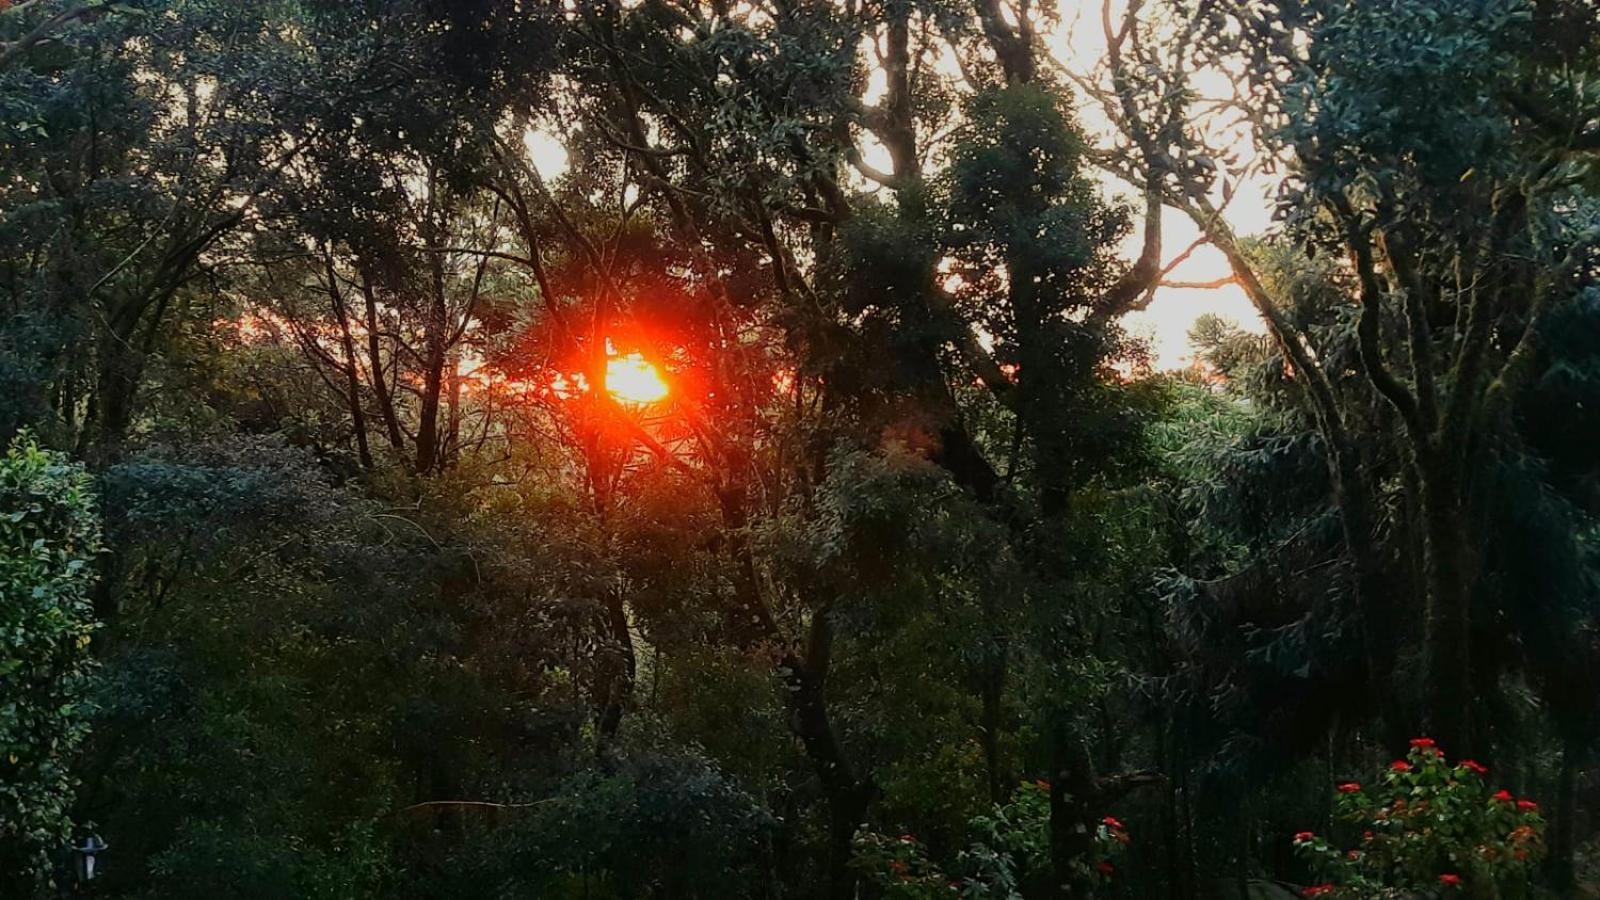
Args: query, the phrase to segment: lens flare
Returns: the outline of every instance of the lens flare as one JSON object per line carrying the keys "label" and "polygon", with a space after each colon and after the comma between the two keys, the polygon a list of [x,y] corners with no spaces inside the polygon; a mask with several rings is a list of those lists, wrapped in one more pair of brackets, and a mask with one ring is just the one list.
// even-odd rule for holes
{"label": "lens flare", "polygon": [[639,353],[626,354],[608,359],[606,371],[606,390],[619,401],[640,404],[654,403],[665,398],[669,392],[668,386],[656,368]]}

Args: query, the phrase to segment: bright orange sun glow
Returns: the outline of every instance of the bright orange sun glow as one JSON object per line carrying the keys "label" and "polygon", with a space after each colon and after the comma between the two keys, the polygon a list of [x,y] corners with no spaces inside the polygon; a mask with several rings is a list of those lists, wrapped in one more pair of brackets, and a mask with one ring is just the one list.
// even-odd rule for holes
{"label": "bright orange sun glow", "polygon": [[607,361],[606,378],[606,390],[619,401],[642,404],[657,402],[665,398],[669,392],[668,386],[656,368],[638,352],[622,356],[613,356]]}

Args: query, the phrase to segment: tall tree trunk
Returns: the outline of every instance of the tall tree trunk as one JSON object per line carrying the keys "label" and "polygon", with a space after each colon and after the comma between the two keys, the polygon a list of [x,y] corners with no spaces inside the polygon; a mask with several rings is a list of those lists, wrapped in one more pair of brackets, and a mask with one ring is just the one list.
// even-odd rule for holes
{"label": "tall tree trunk", "polygon": [[114,322],[101,336],[98,343],[98,369],[79,450],[99,465],[112,462],[120,456],[122,443],[132,423],[135,400],[141,380],[144,361],[133,345],[137,322],[121,327]]}
{"label": "tall tree trunk", "polygon": [[1049,824],[1050,854],[1055,884],[1051,895],[1059,900],[1071,900],[1092,896],[1092,888],[1089,882],[1075,874],[1076,867],[1092,853],[1094,840],[1095,794],[1094,774],[1087,749],[1077,734],[1062,734],[1056,738],[1054,777],[1051,784]]}
{"label": "tall tree trunk", "polygon": [[1577,784],[1579,772],[1588,755],[1589,742],[1582,729],[1572,729],[1563,735],[1563,746],[1553,834],[1550,846],[1549,874],[1553,887],[1562,892],[1571,891],[1575,884],[1574,856],[1576,840]]}
{"label": "tall tree trunk", "polygon": [[430,474],[439,463],[439,433],[438,424],[442,386],[442,363],[436,364],[437,360],[430,350],[424,378],[420,406],[414,471],[418,474]]}
{"label": "tall tree trunk", "polygon": [[[445,368],[449,351],[447,291],[444,255],[440,253],[428,253],[429,290],[427,307],[424,315],[423,383],[419,406],[415,470],[417,474],[431,474],[440,464],[440,414]],[[428,180],[429,195],[422,233],[429,246],[441,246],[445,238],[444,218],[446,213],[438,195],[441,188],[434,173],[430,172]]]}
{"label": "tall tree trunk", "polygon": [[[780,659],[791,726],[820,781],[828,813],[828,896],[834,900],[846,900],[854,896],[854,878],[849,869],[854,834],[865,818],[874,793],[871,783],[859,776],[849,760],[830,717],[826,688],[831,665],[833,634],[831,604],[825,603],[812,612],[803,649],[786,651]],[[724,528],[739,569],[728,627],[738,644],[747,648],[788,645],[759,592],[753,553],[748,541],[748,490],[736,479],[717,490]],[[737,451],[727,454],[732,470],[741,468]]]}
{"label": "tall tree trunk", "polygon": [[358,459],[363,469],[370,470],[374,467],[367,431],[367,425],[362,400],[362,391],[353,349],[346,337],[344,367],[346,376],[348,404],[352,420],[352,427],[357,446]]}
{"label": "tall tree trunk", "polygon": [[830,669],[833,632],[830,609],[826,605],[814,612],[809,626],[805,659],[792,654],[784,662],[790,670],[789,689],[795,729],[818,773],[828,808],[829,824],[828,851],[828,896],[834,900],[848,900],[854,896],[854,877],[849,868],[854,834],[864,820],[871,798],[871,788],[859,778],[847,758],[829,716],[825,686]]}
{"label": "tall tree trunk", "polygon": [[463,387],[460,372],[460,353],[453,349],[448,355],[446,366],[446,386],[448,397],[448,415],[443,444],[441,449],[443,458],[446,464],[453,464],[458,457],[460,446],[461,404]]}
{"label": "tall tree trunk", "polygon": [[1126,795],[1144,787],[1163,784],[1166,780],[1162,775],[1149,771],[1121,773],[1102,777],[1096,775],[1088,745],[1077,724],[1064,724],[1057,727],[1051,751],[1055,776],[1050,789],[1049,848],[1055,883],[1049,895],[1064,900],[1094,896],[1094,881],[1076,874],[1093,852],[1097,826],[1111,805]]}
{"label": "tall tree trunk", "polygon": [[1427,596],[1425,657],[1428,682],[1428,722],[1436,739],[1453,754],[1466,754],[1473,751],[1471,724],[1472,695],[1469,665],[1470,592],[1468,588],[1473,555],[1466,510],[1455,479],[1432,464],[1421,469],[1427,546],[1426,563]]}
{"label": "tall tree trunk", "polygon": [[[985,649],[985,657],[982,663],[981,710],[980,736],[991,802],[998,804],[1005,802],[1008,786],[1000,751],[1000,738],[1003,727],[1003,700],[1007,678],[1008,656],[1003,637],[996,634],[991,640],[993,644]],[[998,614],[991,603],[985,603],[990,608],[985,617],[991,622],[998,622]]]}
{"label": "tall tree trunk", "polygon": [[387,369],[383,359],[376,287],[367,273],[363,273],[361,286],[365,305],[366,350],[368,358],[368,371],[380,416],[384,424],[385,434],[393,450],[404,460],[406,453],[406,447],[387,377]]}
{"label": "tall tree trunk", "polygon": [[439,419],[445,367],[447,356],[445,345],[445,322],[442,272],[436,272],[434,280],[434,295],[429,308],[425,337],[423,385],[420,400],[415,469],[417,474],[429,474],[440,464],[440,436]]}
{"label": "tall tree trunk", "polygon": [[1239,821],[1240,827],[1240,842],[1237,860],[1236,876],[1239,900],[1251,900],[1249,884],[1250,862],[1252,851],[1251,835],[1253,827],[1253,808],[1248,796],[1241,801]]}
{"label": "tall tree trunk", "polygon": [[602,753],[610,747],[619,729],[627,707],[631,702],[637,675],[637,659],[621,589],[612,589],[607,592],[603,602],[604,631],[609,645],[602,651],[601,671],[602,693],[597,729],[599,738],[596,748]]}
{"label": "tall tree trunk", "polygon": [[357,354],[350,324],[348,309],[339,286],[330,248],[325,248],[324,263],[330,299],[340,330],[343,372],[346,378],[346,392],[360,464],[364,469],[371,470],[374,465],[369,443]]}
{"label": "tall tree trunk", "polygon": [[1360,639],[1369,689],[1387,728],[1386,739],[1391,745],[1407,736],[1406,719],[1391,689],[1394,661],[1393,638],[1396,625],[1387,577],[1378,547],[1371,495],[1363,463],[1356,449],[1345,442],[1330,439],[1329,465],[1334,501],[1354,576],[1356,605],[1359,618]]}
{"label": "tall tree trunk", "polygon": [[[1182,870],[1178,818],[1178,800],[1179,780],[1174,777],[1169,779],[1162,792],[1161,823],[1163,858],[1167,879],[1167,900],[1183,900],[1183,888],[1179,874]],[[1176,761],[1176,741],[1174,737],[1174,718],[1169,708],[1164,708],[1159,715],[1155,736],[1156,762],[1161,771],[1174,775],[1179,771]]]}
{"label": "tall tree trunk", "polygon": [[899,183],[905,184],[911,179],[919,177],[921,172],[917,149],[914,102],[911,83],[910,18],[912,4],[903,0],[891,0],[884,55],[884,68],[887,89],[882,107],[881,123],[877,133],[890,156],[893,173]]}
{"label": "tall tree trunk", "polygon": [[1195,835],[1195,822],[1189,751],[1187,715],[1180,733],[1178,776],[1181,785],[1180,808],[1180,818],[1183,831],[1181,845],[1182,858],[1181,875],[1183,887],[1182,896],[1187,900],[1192,900],[1198,893],[1195,881],[1198,856]]}

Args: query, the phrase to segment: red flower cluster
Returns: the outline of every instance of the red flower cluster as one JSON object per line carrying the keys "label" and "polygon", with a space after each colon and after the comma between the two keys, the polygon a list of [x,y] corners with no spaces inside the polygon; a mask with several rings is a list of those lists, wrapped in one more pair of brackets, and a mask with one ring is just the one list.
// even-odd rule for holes
{"label": "red flower cluster", "polygon": [[[1369,791],[1357,782],[1335,783],[1341,816],[1355,822],[1367,821],[1385,833],[1365,830],[1357,849],[1341,848],[1307,830],[1293,834],[1296,853],[1321,860],[1324,877],[1346,875],[1358,880],[1375,877],[1386,880],[1388,868],[1428,864],[1416,856],[1410,838],[1435,834],[1435,818],[1463,816],[1462,826],[1469,830],[1484,826],[1498,832],[1505,820],[1500,811],[1519,813],[1510,820],[1516,824],[1502,842],[1496,835],[1457,839],[1446,833],[1443,838],[1453,860],[1468,850],[1488,866],[1489,877],[1500,880],[1502,865],[1534,859],[1544,851],[1538,803],[1501,789],[1490,795],[1489,809],[1456,810],[1460,797],[1482,798],[1485,780],[1490,769],[1473,759],[1462,759],[1453,766],[1432,738],[1412,738],[1408,755],[1389,764],[1390,774]],[[1467,887],[1466,875],[1423,868],[1422,878],[1435,878],[1437,896],[1461,896]],[[1301,889],[1301,895],[1309,897],[1338,894],[1342,889],[1333,882]]]}
{"label": "red flower cluster", "polygon": [[1437,747],[1436,743],[1433,739],[1425,737],[1411,739],[1410,743],[1413,750],[1423,755],[1443,759],[1444,755],[1443,751]]}
{"label": "red flower cluster", "polygon": [[1126,827],[1117,819],[1111,816],[1105,816],[1102,821],[1109,828],[1121,830]]}

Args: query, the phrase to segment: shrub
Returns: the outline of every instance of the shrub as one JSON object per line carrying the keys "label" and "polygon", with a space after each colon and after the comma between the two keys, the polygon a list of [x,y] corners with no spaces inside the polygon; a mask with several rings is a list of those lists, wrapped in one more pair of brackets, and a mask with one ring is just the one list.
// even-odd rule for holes
{"label": "shrub", "polygon": [[[864,829],[855,836],[852,865],[883,897],[904,900],[1000,900],[1046,892],[1052,879],[1049,843],[1049,783],[1041,781],[1023,784],[1008,803],[996,806],[989,815],[976,817],[970,822],[971,844],[959,853],[953,865],[946,869],[931,859],[926,846],[913,835],[890,836]],[[1115,860],[1131,839],[1123,823],[1107,815],[1096,828],[1096,838],[1090,858],[1078,860],[1071,877],[1090,882],[1108,882],[1116,876]]]}
{"label": "shrub", "polygon": [[69,757],[88,731],[87,694],[91,664],[88,648],[93,625],[90,591],[95,578],[93,560],[100,550],[100,530],[85,472],[24,436],[14,441],[0,461],[0,896],[28,896],[30,883],[44,879],[48,851],[64,846],[71,836],[67,812],[75,785],[68,769]]}
{"label": "shrub", "polygon": [[1423,895],[1428,896],[1525,897],[1537,865],[1545,852],[1544,825],[1537,803],[1488,786],[1487,768],[1467,758],[1452,765],[1430,738],[1414,739],[1406,759],[1394,761],[1372,787],[1350,782],[1336,787],[1335,819],[1351,831],[1354,847],[1343,846],[1326,837],[1303,831],[1293,837],[1294,846],[1326,883],[1303,890],[1303,895],[1333,898],[1373,898]]}

